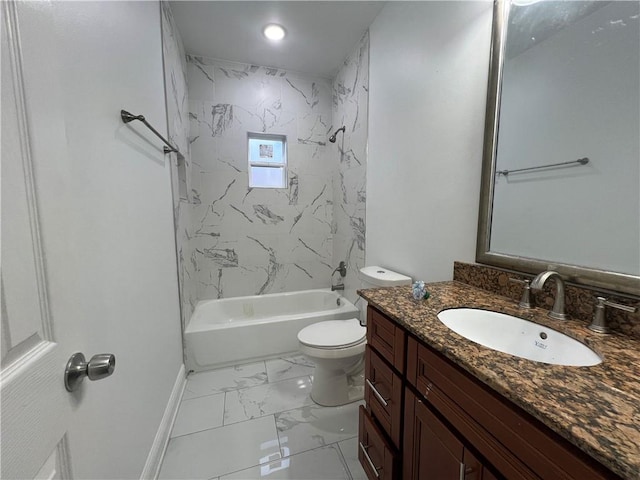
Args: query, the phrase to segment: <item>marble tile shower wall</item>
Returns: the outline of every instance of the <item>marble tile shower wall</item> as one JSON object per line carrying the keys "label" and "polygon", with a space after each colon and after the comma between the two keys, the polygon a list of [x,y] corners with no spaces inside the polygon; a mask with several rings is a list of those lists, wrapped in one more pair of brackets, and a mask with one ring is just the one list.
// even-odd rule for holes
{"label": "marble tile shower wall", "polygon": [[[328,287],[333,266],[333,192],[332,179],[337,160],[326,144],[331,127],[332,85],[328,79],[313,78],[279,69],[187,56],[191,154],[193,162],[191,191],[193,198],[189,235],[193,250],[188,263],[189,273],[196,279],[198,300]],[[287,189],[248,188],[247,131],[287,135],[289,175]]]}
{"label": "marble tile shower wall", "polygon": [[333,224],[333,253],[334,265],[343,259],[348,265],[344,294],[351,302],[358,304],[360,298],[355,291],[360,287],[358,270],[365,265],[365,241],[366,227],[365,218],[366,196],[366,151],[368,130],[369,38],[368,32],[363,37],[353,52],[345,61],[333,82],[332,114],[333,122],[336,128],[344,125],[346,129],[344,135],[339,134],[333,149],[337,149],[338,165],[333,177],[333,201],[334,205]]}
{"label": "marble tile shower wall", "polygon": [[[191,275],[192,270],[185,261],[191,258],[190,243],[188,234],[191,209],[189,203],[189,193],[191,189],[191,163],[189,139],[188,93],[186,76],[187,68],[185,51],[168,2],[162,1],[161,5],[162,19],[162,37],[168,131],[168,139],[184,155],[179,160],[174,153],[170,158],[176,238],[180,295],[182,302],[182,319],[183,327],[188,322],[196,302],[195,283]],[[178,162],[184,162],[184,174],[180,175],[178,169]],[[180,191],[187,193],[181,198]]]}

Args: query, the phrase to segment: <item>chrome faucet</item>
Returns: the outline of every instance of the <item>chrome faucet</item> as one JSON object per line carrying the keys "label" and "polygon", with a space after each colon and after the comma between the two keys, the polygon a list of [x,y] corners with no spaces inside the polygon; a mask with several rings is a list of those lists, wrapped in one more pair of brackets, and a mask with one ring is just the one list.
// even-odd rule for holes
{"label": "chrome faucet", "polygon": [[509,278],[509,281],[515,283],[519,283],[524,285],[522,295],[519,303],[519,307],[525,309],[529,309],[533,308],[530,294],[531,288],[531,281],[528,279],[522,280],[515,278]]}
{"label": "chrome faucet", "polygon": [[334,270],[332,274],[333,276],[333,273],[338,272],[340,273],[341,277],[345,277],[347,273],[346,267],[346,263],[344,261],[340,261],[339,266]]}
{"label": "chrome faucet", "polygon": [[602,334],[610,333],[610,328],[607,326],[605,318],[605,307],[607,306],[625,311],[631,313],[635,313],[638,308],[613,302],[604,297],[598,296],[596,299],[595,314],[592,322],[588,327],[589,329]]}
{"label": "chrome faucet", "polygon": [[541,273],[532,280],[530,286],[531,290],[536,291],[541,291],[548,278],[554,278],[556,282],[556,291],[554,303],[552,309],[549,313],[548,316],[555,319],[563,320],[567,319],[567,315],[565,313],[565,299],[564,282],[561,276],[557,272],[549,270]]}
{"label": "chrome faucet", "polygon": [[346,264],[344,261],[340,261],[339,265],[332,273],[331,290],[333,291],[340,290],[344,290],[344,281],[343,281],[337,285],[333,285],[333,275],[337,272],[339,272],[341,277],[343,278],[345,277],[347,273]]}

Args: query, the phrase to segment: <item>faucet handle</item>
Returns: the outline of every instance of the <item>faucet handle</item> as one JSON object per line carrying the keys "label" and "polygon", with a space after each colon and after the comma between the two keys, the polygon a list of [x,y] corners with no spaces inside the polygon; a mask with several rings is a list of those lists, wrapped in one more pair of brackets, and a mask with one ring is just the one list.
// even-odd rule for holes
{"label": "faucet handle", "polygon": [[598,296],[596,298],[595,314],[592,323],[587,327],[590,329],[598,333],[610,333],[610,328],[606,325],[605,312],[605,307],[607,306],[628,312],[633,313],[637,311],[637,308],[626,305],[613,302],[604,297]]}
{"label": "faucet handle", "polygon": [[531,290],[530,283],[532,282],[528,279],[522,280],[515,278],[509,278],[510,282],[523,284],[524,286],[521,298],[519,303],[519,307],[529,309],[533,307],[530,294]]}

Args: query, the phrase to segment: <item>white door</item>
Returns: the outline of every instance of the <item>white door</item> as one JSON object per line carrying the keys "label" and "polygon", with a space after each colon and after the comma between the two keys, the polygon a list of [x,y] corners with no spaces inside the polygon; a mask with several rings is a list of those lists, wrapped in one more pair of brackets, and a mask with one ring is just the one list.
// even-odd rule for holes
{"label": "white door", "polygon": [[[123,108],[144,116],[160,130],[166,121],[159,4],[155,2],[126,2],[0,1],[2,39],[2,323],[1,404],[2,440],[0,478],[70,477],[85,479],[133,479],[151,475],[158,465],[168,420],[163,421],[168,403],[180,387],[183,374],[170,170],[159,140],[142,125],[124,124],[118,115]],[[66,392],[63,381],[65,365],[74,352],[82,352],[89,360],[94,354],[113,353],[119,362],[113,376],[96,382],[85,381],[76,392]]]}
{"label": "white door", "polygon": [[14,4],[4,2],[0,5],[2,74],[1,93],[2,117],[1,186],[2,200],[1,233],[2,242],[1,295],[2,312],[0,381],[2,406],[1,425],[2,443],[0,476],[4,479],[70,478],[70,471],[66,435],[71,416],[69,395],[64,386],[63,373],[67,352],[63,352],[56,341],[48,300],[46,276],[39,229],[39,220],[25,111]]}

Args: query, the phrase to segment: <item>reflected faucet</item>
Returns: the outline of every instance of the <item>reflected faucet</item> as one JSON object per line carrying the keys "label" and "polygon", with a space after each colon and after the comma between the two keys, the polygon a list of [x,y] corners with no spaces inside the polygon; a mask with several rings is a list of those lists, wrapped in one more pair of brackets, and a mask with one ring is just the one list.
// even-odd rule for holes
{"label": "reflected faucet", "polygon": [[554,278],[556,282],[556,291],[554,303],[552,309],[549,313],[548,316],[555,319],[563,320],[567,319],[567,315],[565,313],[565,301],[564,282],[561,276],[557,272],[549,270],[541,273],[532,280],[530,286],[531,290],[536,291],[541,291],[544,285],[549,278]]}

